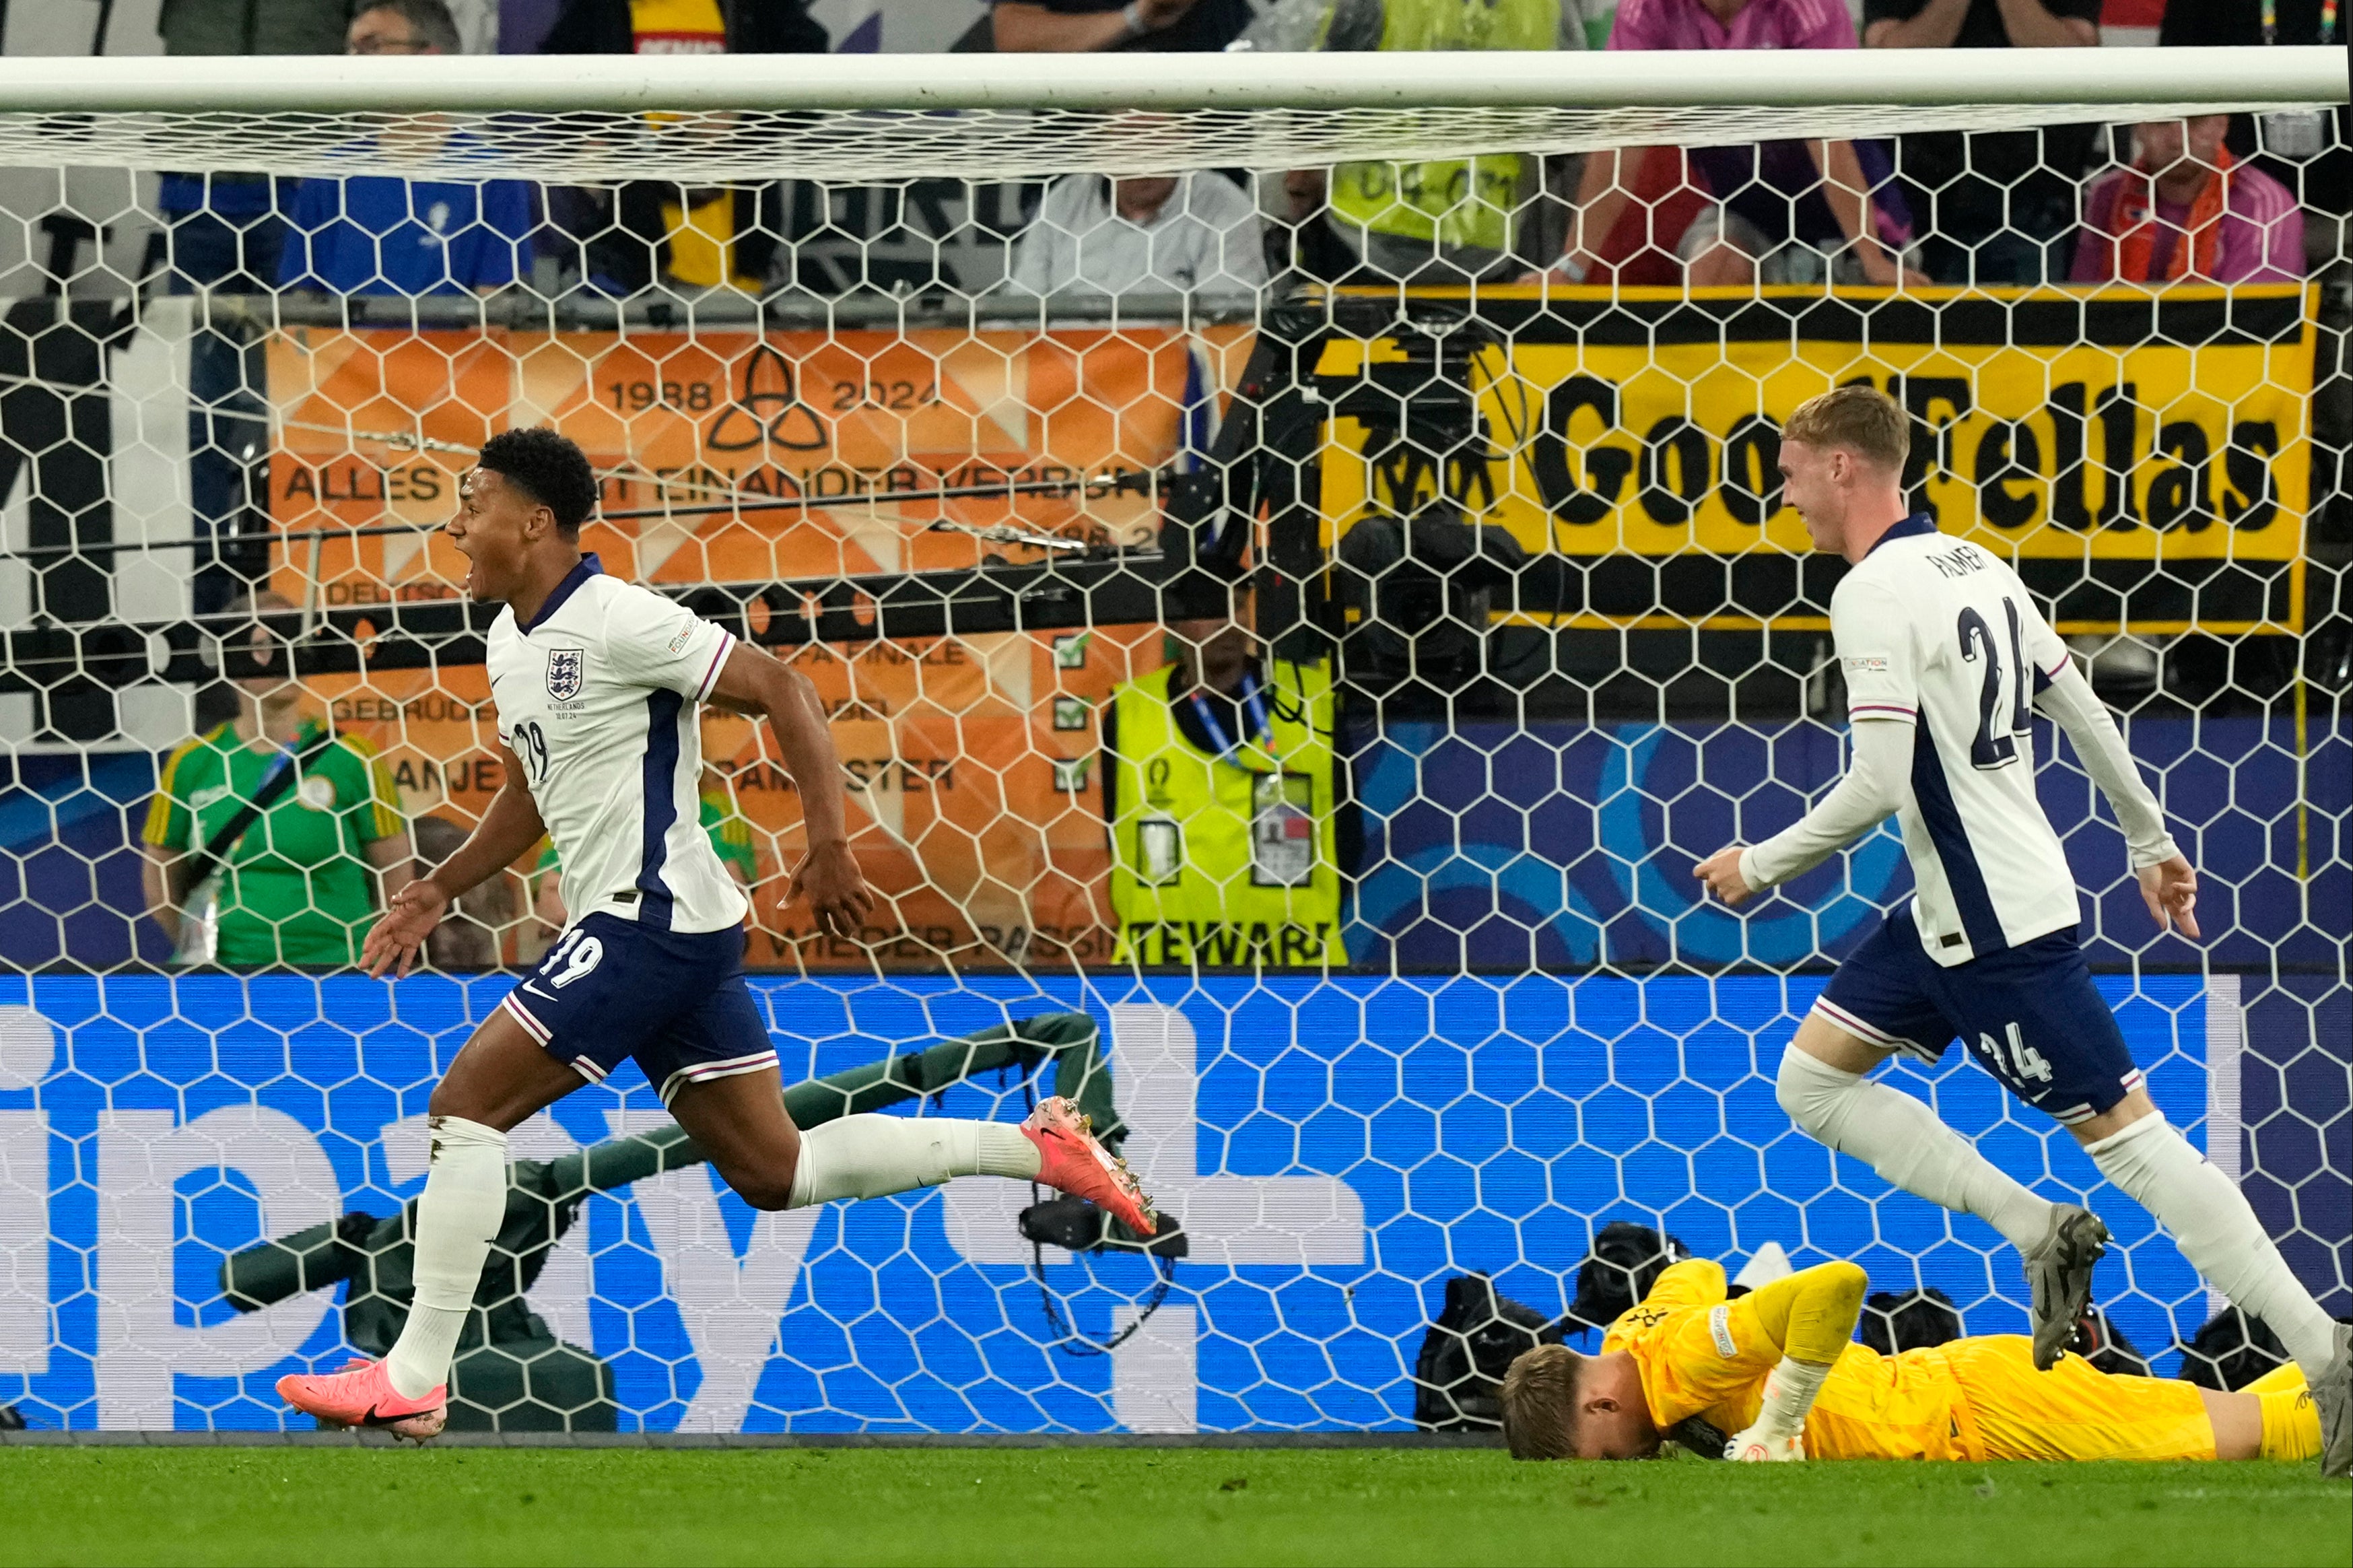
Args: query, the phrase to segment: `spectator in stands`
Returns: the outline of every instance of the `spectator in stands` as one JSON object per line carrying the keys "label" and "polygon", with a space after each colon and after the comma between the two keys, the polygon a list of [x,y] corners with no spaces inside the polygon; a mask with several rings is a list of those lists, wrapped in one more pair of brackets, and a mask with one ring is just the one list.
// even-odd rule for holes
{"label": "spectator in stands", "polygon": [[[1457,283],[1491,273],[1512,256],[1514,241],[1527,242],[1520,219],[1543,184],[1543,160],[1504,153],[1472,159],[1417,163],[1368,162],[1343,164],[1333,170],[1324,220],[1346,250],[1376,275],[1407,280]],[[1335,0],[1318,47],[1334,51],[1586,50],[1588,38],[1580,0]],[[1311,195],[1321,185],[1321,171],[1305,171],[1286,182],[1286,191],[1296,203],[1304,182]]]}
{"label": "spectator in stands", "polygon": [[[528,277],[530,237],[534,226],[533,191],[523,182],[496,179],[480,182],[412,181],[381,175],[305,178],[297,193],[278,277],[280,286],[317,289],[337,295],[383,294],[411,298],[467,291],[488,292]],[[458,52],[459,37],[444,0],[373,0],[351,20],[345,47],[353,56],[435,55]],[[406,124],[378,133],[375,149],[391,158],[463,155],[468,138],[427,125]]]}
{"label": "spectator in stands", "polygon": [[[489,879],[456,900],[448,914],[427,939],[426,956],[433,967],[447,972],[497,968],[501,961],[501,933],[516,920],[517,879],[510,873]],[[437,815],[423,815],[411,822],[417,868],[427,871],[450,858],[470,836],[470,830]]]}
{"label": "spectator in stands", "polygon": [[[1854,142],[1788,142],[1693,150],[1690,156],[1713,197],[1676,242],[1688,285],[1697,287],[1818,281],[1827,272],[1832,281],[1889,285],[1926,279],[1902,267],[1901,255],[1909,237],[1908,216],[1880,176],[1884,154],[1873,146],[1868,176]],[[1841,0],[1622,0],[1607,46],[1612,50],[1854,48],[1854,26]],[[1568,243],[1549,277],[1573,282],[1584,280],[1600,262],[1600,251],[1630,199],[1620,168],[1636,168],[1645,152],[1589,154],[1580,181]]]}
{"label": "spectator in stands", "polygon": [[2304,217],[2287,189],[2262,170],[2238,163],[2224,144],[2231,116],[2221,114],[2138,124],[2131,128],[2132,163],[2103,173],[2086,189],[2072,281],[2161,284],[2177,280],[2224,283],[2297,281],[2304,276]]}
{"label": "spectator in stands", "polygon": [[1250,24],[1253,13],[1248,0],[997,0],[991,10],[992,37],[997,52],[1093,52],[1120,49],[1178,52],[1219,51],[1233,42]]}
{"label": "spectator in stands", "polygon": [[[361,938],[379,910],[414,875],[410,841],[390,776],[368,743],[331,731],[324,719],[305,711],[304,690],[278,662],[284,651],[276,636],[256,620],[249,643],[259,672],[234,680],[240,700],[234,718],[177,748],[165,762],[142,828],[147,910],[186,962],[248,967],[285,964],[342,966],[355,963]],[[238,612],[282,612],[293,608],[282,596],[265,591],[237,602]]]}
{"label": "spectator in stands", "polygon": [[[2242,163],[2250,163],[2286,186],[2306,211],[2341,220],[2353,207],[2353,109],[2341,104],[2333,110],[2295,110],[2233,117],[2224,144]],[[2344,47],[2345,29],[2339,0],[2179,0],[2165,8],[2158,40],[2161,47],[2263,47],[2268,45]],[[2338,255],[2342,246],[2338,223],[2307,224],[2307,269]]]}
{"label": "spectator in stands", "polygon": [[[732,285],[755,290],[765,286],[786,221],[779,187],[692,190],[669,183],[639,181],[608,191],[567,190],[550,194],[556,226],[570,236],[570,262],[604,291],[629,295],[661,279],[688,289]],[[824,54],[829,47],[828,35],[800,0],[567,0],[539,49],[545,54]]]}
{"label": "spectator in stands", "polygon": [[1108,177],[1082,173],[1063,176],[1048,188],[1037,216],[1018,244],[1007,287],[1036,294],[1088,293],[1109,295],[1162,292],[1250,293],[1265,286],[1266,271],[1260,224],[1253,203],[1229,179],[1213,171],[1176,176]]}
{"label": "spectator in stands", "polygon": [[[165,174],[155,198],[164,226],[151,242],[151,266],[161,261],[170,293],[266,294],[276,281],[284,236],[283,205],[291,200],[293,184],[259,174]],[[248,470],[267,447],[264,353],[257,335],[227,324],[210,328],[201,314],[188,348],[190,503],[196,530],[216,539],[237,532],[237,518],[248,503]],[[166,54],[174,57],[325,55],[342,50],[350,0],[241,0],[235,4],[175,4],[163,6],[156,24]],[[216,613],[249,586],[243,563],[200,552],[193,584],[193,609],[198,614]]]}
{"label": "spectator in stands", "polygon": [[[2073,226],[2075,190],[2091,154],[2095,127],[2073,125],[2009,132],[1927,132],[1898,138],[1898,170],[1908,204],[1920,223],[1922,264],[1939,283],[2033,284],[2055,279],[2064,272],[2063,238]],[[1864,0],[1864,45],[1873,48],[1968,48],[2098,47],[2101,0]]]}

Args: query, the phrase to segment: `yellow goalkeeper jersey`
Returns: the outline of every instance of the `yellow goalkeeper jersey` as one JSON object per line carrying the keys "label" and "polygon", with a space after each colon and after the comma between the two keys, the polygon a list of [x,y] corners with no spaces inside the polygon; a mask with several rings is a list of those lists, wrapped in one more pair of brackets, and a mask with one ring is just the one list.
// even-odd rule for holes
{"label": "yellow goalkeeper jersey", "polygon": [[[1718,1263],[1695,1258],[1666,1268],[1643,1300],[1619,1318],[1604,1335],[1602,1352],[1629,1352],[1637,1363],[1651,1418],[1662,1432],[1694,1415],[1729,1435],[1746,1428],[1758,1415],[1767,1376],[1782,1357],[1782,1348],[1761,1327],[1747,1298],[1727,1301],[1725,1274]],[[1971,1342],[1885,1357],[1861,1344],[1848,1344],[1827,1377],[1805,1426],[1805,1447],[1811,1458],[1981,1459],[1986,1457],[1959,1379],[1946,1352]]]}

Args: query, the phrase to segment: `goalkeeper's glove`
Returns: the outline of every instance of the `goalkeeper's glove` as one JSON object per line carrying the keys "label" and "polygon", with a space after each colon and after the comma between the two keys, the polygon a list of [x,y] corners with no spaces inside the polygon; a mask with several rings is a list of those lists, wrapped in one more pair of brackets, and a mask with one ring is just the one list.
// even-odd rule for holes
{"label": "goalkeeper's glove", "polygon": [[1767,1432],[1761,1422],[1726,1440],[1725,1458],[1736,1462],[1803,1462],[1806,1458],[1802,1442],[1802,1429],[1783,1436]]}

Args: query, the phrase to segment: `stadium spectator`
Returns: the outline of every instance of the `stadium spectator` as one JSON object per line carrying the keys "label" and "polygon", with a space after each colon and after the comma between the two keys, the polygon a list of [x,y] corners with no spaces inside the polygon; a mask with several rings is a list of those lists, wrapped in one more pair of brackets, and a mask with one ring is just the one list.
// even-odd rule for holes
{"label": "stadium spectator", "polygon": [[1119,49],[1177,52],[1219,51],[1233,42],[1250,24],[1253,13],[1247,0],[994,0],[990,16],[993,45],[997,52],[1094,52]]}
{"label": "stadium spectator", "polygon": [[[150,266],[160,261],[170,293],[265,294],[277,279],[285,230],[283,210],[294,185],[261,174],[163,174],[155,198],[163,226],[151,241]],[[188,349],[190,507],[196,530],[216,539],[233,534],[248,500],[248,468],[267,446],[264,353],[258,335],[230,325],[209,326],[200,312]],[[234,4],[164,5],[156,20],[165,54],[174,57],[324,55],[341,52],[350,0],[239,0]],[[218,612],[249,585],[238,563],[202,551],[193,582],[193,609],[199,615]]]}
{"label": "stadium spectator", "polygon": [[[1831,280],[1889,285],[1926,279],[1901,266],[1909,234],[1908,216],[1886,180],[1884,152],[1868,143],[1869,171],[1855,142],[1782,141],[1746,146],[1693,149],[1689,155],[1712,197],[1676,241],[1688,286],[1702,287]],[[1617,11],[1607,47],[1612,50],[1853,48],[1854,25],[1841,0],[1624,0]],[[1600,251],[1630,200],[1630,177],[1649,150],[1589,154],[1580,181],[1568,243],[1549,277],[1581,282],[1601,263]]]}
{"label": "stadium spectator", "polygon": [[[433,967],[447,972],[497,968],[501,961],[501,933],[516,920],[516,879],[509,876],[492,879],[455,900],[450,915],[427,939],[427,956]],[[417,867],[427,870],[440,864],[461,847],[470,831],[438,816],[424,814],[411,822]],[[519,963],[531,960],[518,953]]]}
{"label": "stadium spectator", "polygon": [[[628,295],[661,280],[688,289],[733,286],[759,289],[774,266],[786,216],[779,187],[688,189],[670,183],[636,181],[607,190],[568,189],[550,194],[555,226],[570,236],[570,262],[603,291]],[[824,54],[829,49],[828,34],[797,0],[567,0],[539,48],[549,55],[627,54]]]}
{"label": "stadium spectator", "polygon": [[1141,292],[1254,293],[1267,282],[1261,226],[1253,204],[1232,182],[1218,173],[1202,171],[1177,176],[1108,177],[1081,173],[1063,176],[1048,188],[1036,217],[1019,239],[1006,286],[1036,294],[1088,293],[1115,296]]}
{"label": "stadium spectator", "polygon": [[[2031,284],[2054,280],[2065,271],[2064,237],[2073,227],[2077,184],[2090,159],[2095,127],[2069,125],[2007,132],[1930,132],[1898,138],[1898,174],[1908,204],[1920,223],[1922,264],[1939,283]],[[1873,48],[1974,48],[2098,47],[2101,0],[1864,0],[1864,45]]]}
{"label": "stadium spectator", "polygon": [[[2256,116],[2234,115],[2224,144],[2238,160],[2251,163],[2287,187],[2307,211],[2342,219],[2353,207],[2353,109],[2341,105],[2332,110],[2290,110]],[[2345,34],[2339,0],[2179,0],[2165,9],[2158,40],[2161,47],[2263,47],[2271,45],[2344,47]],[[2307,237],[2318,247],[2306,254],[2307,270],[2335,258],[2342,248],[2337,224],[2307,224]]]}
{"label": "stadium spectator", "polygon": [[[334,733],[322,718],[304,711],[304,689],[276,664],[282,652],[274,635],[257,620],[249,640],[257,672],[235,679],[239,700],[236,717],[175,749],[164,764],[142,830],[144,891],[149,912],[186,962],[245,968],[280,964],[342,966],[355,963],[360,937],[378,909],[414,875],[410,842],[391,777],[364,741]],[[293,608],[281,595],[265,591],[237,602],[237,611],[269,612]]]}
{"label": "stadium spectator", "polygon": [[[278,277],[280,286],[316,289],[340,296],[383,294],[409,298],[467,291],[490,292],[528,276],[529,240],[534,223],[533,191],[522,182],[495,179],[480,182],[416,181],[380,175],[305,178],[296,195]],[[437,55],[459,51],[459,34],[444,0],[377,0],[353,16],[347,34],[346,51],[354,56]],[[374,150],[391,159],[462,156],[470,139],[429,123],[408,122],[377,134]]]}
{"label": "stadium spectator", "polygon": [[[1425,163],[1366,162],[1343,164],[1332,171],[1324,221],[1351,255],[1377,275],[1406,280],[1457,282],[1488,274],[1507,262],[1516,240],[1528,241],[1520,219],[1544,182],[1541,158],[1504,153]],[[1586,24],[1579,0],[1335,0],[1318,47],[1338,52],[1586,49]],[[1308,171],[1286,183],[1293,200],[1320,183],[1320,171]]]}
{"label": "stadium spectator", "polygon": [[2084,193],[2083,224],[2071,274],[2072,281],[2161,284],[2178,280],[2225,283],[2299,281],[2304,260],[2304,217],[2288,189],[2259,169],[2240,163],[2223,144],[2231,117],[2220,114],[2132,126],[2132,163],[2096,176]]}
{"label": "stadium spectator", "polygon": [[1172,662],[1116,687],[1101,721],[1103,810],[1112,842],[1111,904],[1120,923],[1114,963],[1316,968],[1347,963],[1341,926],[1345,769],[1335,764],[1334,687],[1329,667],[1264,657],[1256,630],[1256,594],[1247,584],[1234,591],[1229,615],[1171,623]]}

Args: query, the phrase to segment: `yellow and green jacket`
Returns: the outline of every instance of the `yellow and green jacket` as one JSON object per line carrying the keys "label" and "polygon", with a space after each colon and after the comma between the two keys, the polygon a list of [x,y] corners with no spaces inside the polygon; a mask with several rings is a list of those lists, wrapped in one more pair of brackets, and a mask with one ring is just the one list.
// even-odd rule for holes
{"label": "yellow and green jacket", "polygon": [[[377,909],[365,846],[405,831],[396,785],[374,746],[353,736],[341,735],[302,767],[300,778],[243,832],[235,845],[216,847],[217,963],[233,968],[277,964],[329,965],[351,964]],[[164,763],[141,836],[145,844],[178,853],[208,845],[244,806],[280,757],[279,748],[247,745],[226,722],[174,750]],[[307,721],[292,747],[300,752],[325,732],[322,720]]]}

